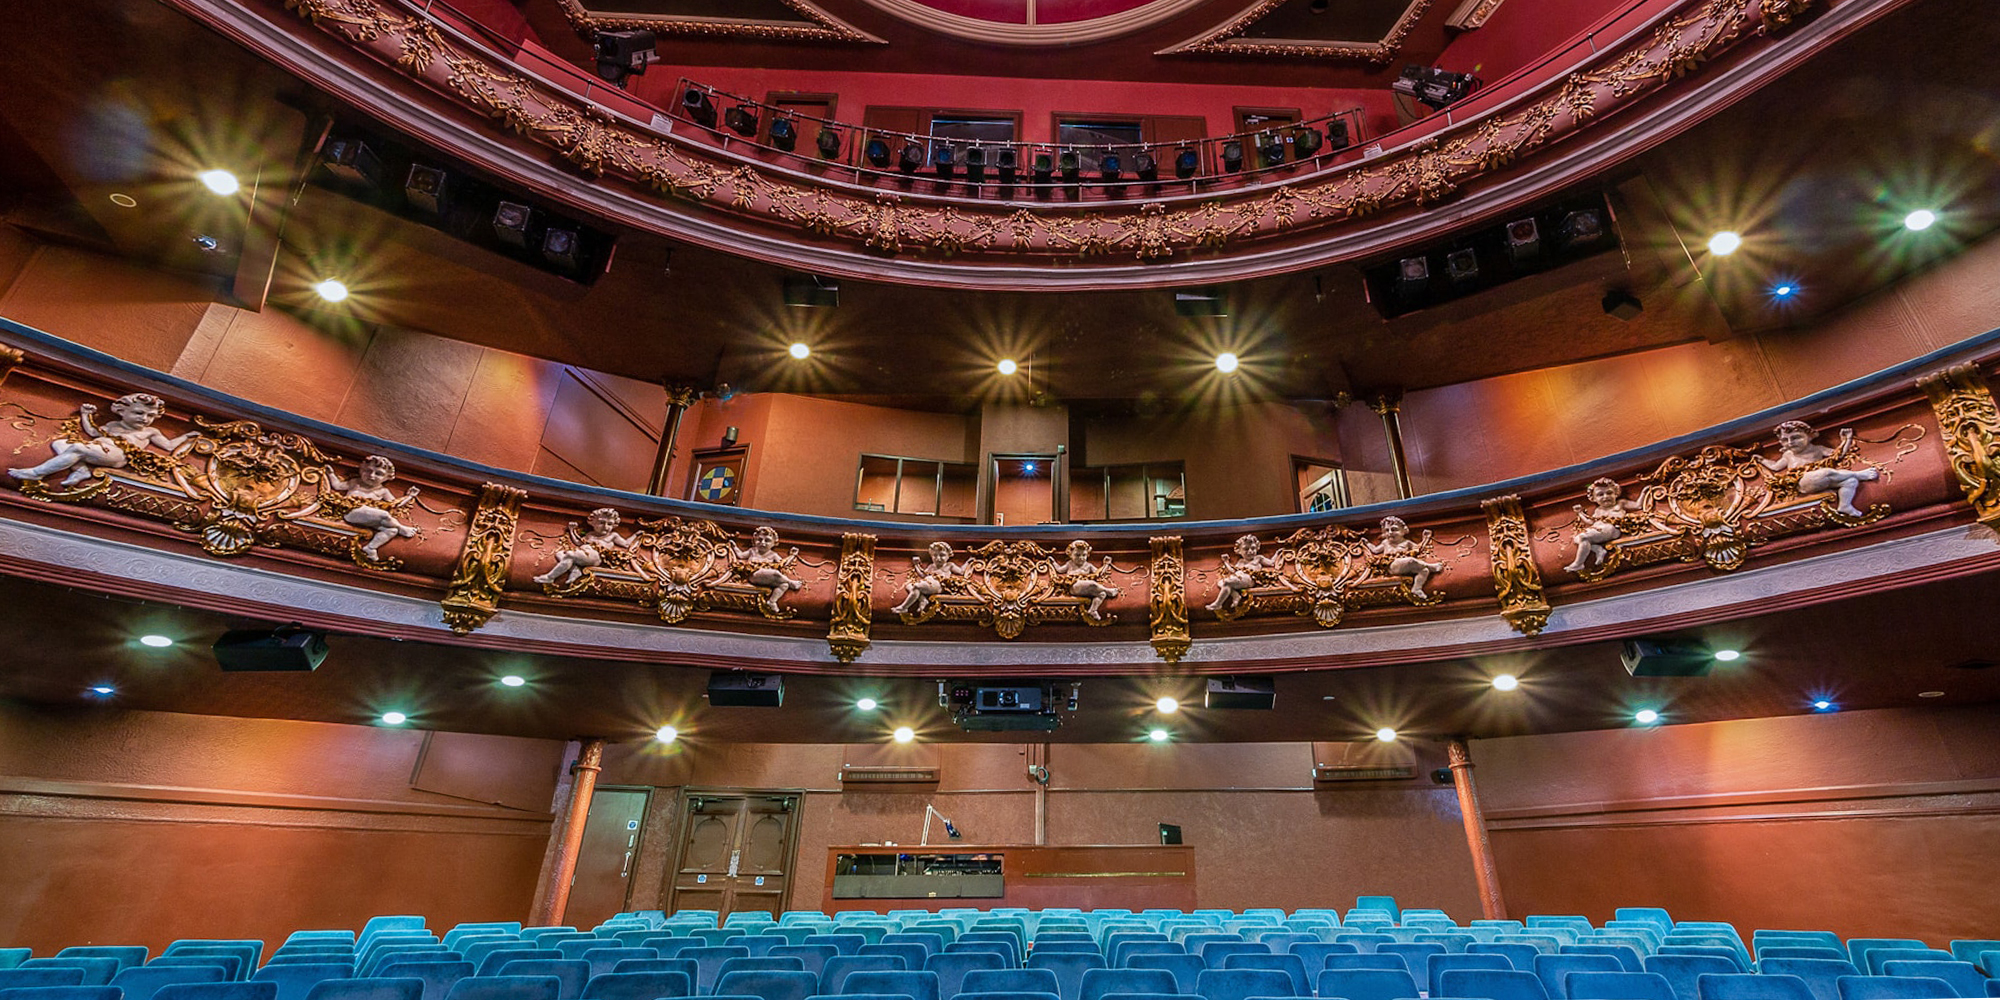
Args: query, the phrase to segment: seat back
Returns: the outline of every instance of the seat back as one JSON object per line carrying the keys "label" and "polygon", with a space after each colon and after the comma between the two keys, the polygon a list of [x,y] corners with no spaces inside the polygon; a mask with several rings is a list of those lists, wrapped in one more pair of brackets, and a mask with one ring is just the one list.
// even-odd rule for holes
{"label": "seat back", "polygon": [[1891,960],[1883,963],[1883,973],[1891,977],[1940,979],[1950,984],[1956,994],[1962,997],[1982,997],[1985,993],[1987,979],[1973,963],[1948,960]]}
{"label": "seat back", "polygon": [[1865,972],[1871,967],[1865,955],[1870,951],[1882,948],[1928,948],[1927,944],[1920,940],[1905,938],[1854,938],[1847,941],[1848,958],[1857,968]]}
{"label": "seat back", "polygon": [[[1443,984],[1442,977],[1447,973],[1455,971],[1500,971],[1519,972],[1505,956],[1480,954],[1453,954],[1445,953],[1428,956],[1425,968],[1425,979],[1430,996],[1442,996]],[[1525,975],[1534,976],[1533,971],[1527,971]]]}
{"label": "seat back", "polygon": [[1957,996],[1948,982],[1939,979],[1886,976],[1841,977],[1836,983],[1842,1000],[1951,1000]]}
{"label": "seat back", "polygon": [[844,982],[853,974],[877,971],[897,971],[899,960],[893,956],[879,955],[840,955],[826,960],[821,976],[821,993],[836,994],[848,992]]}
{"label": "seat back", "polygon": [[59,986],[81,986],[85,970],[73,967],[46,967],[26,968],[17,967],[0,970],[0,990],[15,989],[34,989]]}
{"label": "seat back", "polygon": [[1312,979],[1308,977],[1303,962],[1298,956],[1290,954],[1249,954],[1240,953],[1225,956],[1222,969],[1255,969],[1281,972],[1290,977],[1293,996],[1311,996]]}
{"label": "seat back", "polygon": [[749,958],[748,948],[731,945],[708,945],[684,949],[675,957],[693,961],[696,967],[695,984],[697,994],[708,994],[714,992],[713,986],[724,962],[733,958]]}
{"label": "seat back", "polygon": [[209,983],[178,983],[160,987],[154,994],[154,1000],[275,1000],[277,989],[275,984],[267,982],[232,981]]}
{"label": "seat back", "polygon": [[1570,1000],[1676,1000],[1672,988],[1661,975],[1645,972],[1573,972],[1564,980]]}
{"label": "seat back", "polygon": [[1544,953],[1532,945],[1522,944],[1479,943],[1467,947],[1465,954],[1490,954],[1504,956],[1517,971],[1535,971],[1535,959]]}
{"label": "seat back", "polygon": [[306,993],[308,1000],[421,1000],[423,985],[420,980],[406,979],[349,978],[324,980],[312,985]]}
{"label": "seat back", "polygon": [[968,971],[963,978],[961,996],[974,993],[1033,993],[1057,996],[1058,984],[1052,971],[1045,969],[1009,969]]}
{"label": "seat back", "polygon": [[92,986],[107,985],[119,969],[119,961],[113,958],[101,957],[80,957],[70,958],[51,957],[27,959],[17,967],[22,969],[43,968],[70,968],[82,971],[82,981],[75,985]]}
{"label": "seat back", "polygon": [[380,978],[417,979],[423,983],[421,1000],[445,1000],[452,986],[460,980],[472,976],[475,970],[470,962],[464,961],[414,959],[388,962],[378,972]]}
{"label": "seat back", "polygon": [[1186,994],[1194,993],[1199,974],[1206,970],[1206,964],[1198,954],[1147,953],[1129,956],[1128,968],[1165,970],[1174,977],[1179,992]]}
{"label": "seat back", "polygon": [[846,993],[900,994],[915,1000],[939,1000],[939,981],[936,974],[926,971],[895,970],[891,971],[861,971],[850,973],[842,990]]}
{"label": "seat back", "polygon": [[757,997],[761,1000],[803,1000],[817,993],[819,976],[800,970],[731,970],[723,973],[716,983],[716,995]]}
{"label": "seat back", "polygon": [[517,960],[502,966],[498,974],[503,977],[550,977],[556,979],[559,985],[558,1000],[577,1000],[591,975],[589,964],[579,959],[558,959]]}
{"label": "seat back", "polygon": [[[125,1000],[150,1000],[160,987],[180,983],[206,983],[227,981],[222,969],[211,966],[159,966],[155,967],[134,967],[122,969],[114,976],[108,985],[118,987],[124,991]],[[342,974],[352,974],[349,967],[341,966],[337,968],[350,970]]]}
{"label": "seat back", "polygon": [[[268,965],[252,974],[251,981],[269,981],[277,984],[276,1000],[305,1000],[314,986],[323,981],[354,978],[354,966],[344,963],[326,963],[322,964],[298,964]],[[217,979],[190,980],[209,982],[221,980]],[[131,996],[128,990],[128,1000],[143,1000]],[[149,971],[141,969],[131,971],[135,973]]]}
{"label": "seat back", "polygon": [[127,968],[143,965],[148,957],[148,949],[143,946],[70,946],[57,951],[56,958],[111,958],[118,962],[117,970],[122,971]]}
{"label": "seat back", "polygon": [[1080,981],[1078,1000],[1102,1000],[1107,996],[1115,994],[1179,994],[1178,985],[1170,971],[1155,969],[1128,969],[1094,968],[1085,971]]}
{"label": "seat back", "polygon": [[1206,1000],[1246,1000],[1253,997],[1281,997],[1290,995],[1293,988],[1291,978],[1284,972],[1255,969],[1207,969],[1198,974],[1195,992]]}
{"label": "seat back", "polygon": [[1871,950],[1867,953],[1868,967],[1863,972],[1876,975],[1886,974],[1885,964],[1890,961],[1952,961],[1951,954],[1944,950],[1924,948],[1880,948]]}
{"label": "seat back", "polygon": [[1431,995],[1446,997],[1477,997],[1486,1000],[1549,1000],[1549,995],[1537,974],[1518,971],[1510,967],[1505,969],[1460,968],[1443,971],[1439,978],[1441,990]]}
{"label": "seat back", "polygon": [[1663,976],[1674,990],[1677,1000],[1699,1000],[1697,980],[1701,974],[1735,974],[1741,971],[1733,960],[1707,955],[1654,954],[1643,959],[1643,971],[1652,972]]}
{"label": "seat back", "polygon": [[1542,980],[1544,988],[1550,997],[1560,1000],[1567,997],[1566,977],[1576,972],[1631,972],[1615,956],[1595,954],[1559,954],[1555,955],[1537,955],[1533,971]]}
{"label": "seat back", "polygon": [[1419,995],[1416,981],[1406,969],[1340,969],[1328,968],[1320,974],[1316,982],[1316,994],[1321,997],[1337,997],[1343,1000],[1402,1000]]}
{"label": "seat back", "polygon": [[693,991],[693,978],[688,973],[679,971],[655,971],[600,974],[592,977],[585,985],[581,1000],[657,1000],[661,998],[690,996]]}
{"label": "seat back", "polygon": [[1813,1000],[1811,991],[1803,981],[1793,976],[1765,974],[1705,974],[1697,977],[1697,991],[1703,1000]]}

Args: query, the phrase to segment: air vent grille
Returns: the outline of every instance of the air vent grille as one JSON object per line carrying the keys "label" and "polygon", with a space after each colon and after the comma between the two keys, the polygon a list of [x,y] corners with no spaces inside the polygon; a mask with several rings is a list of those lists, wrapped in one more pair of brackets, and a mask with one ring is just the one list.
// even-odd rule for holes
{"label": "air vent grille", "polygon": [[1411,765],[1333,765],[1319,764],[1314,767],[1314,781],[1319,782],[1346,782],[1408,780],[1417,777],[1417,768]]}
{"label": "air vent grille", "polygon": [[894,784],[937,783],[939,779],[939,768],[927,766],[906,766],[844,765],[839,778],[843,785],[868,784]]}

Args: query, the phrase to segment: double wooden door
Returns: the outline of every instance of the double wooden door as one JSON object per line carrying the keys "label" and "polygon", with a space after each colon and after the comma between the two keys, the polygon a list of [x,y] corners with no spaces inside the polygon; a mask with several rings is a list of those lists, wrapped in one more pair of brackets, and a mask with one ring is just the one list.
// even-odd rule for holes
{"label": "double wooden door", "polygon": [[712,909],[724,914],[744,911],[783,912],[791,867],[794,863],[799,795],[795,793],[724,791],[689,791],[683,800],[681,844],[667,903],[668,912],[687,908]]}

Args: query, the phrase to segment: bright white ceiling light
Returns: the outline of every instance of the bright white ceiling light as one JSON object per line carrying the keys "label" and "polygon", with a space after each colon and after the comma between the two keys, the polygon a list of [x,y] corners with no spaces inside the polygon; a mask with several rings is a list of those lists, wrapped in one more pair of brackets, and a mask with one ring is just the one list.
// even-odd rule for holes
{"label": "bright white ceiling light", "polygon": [[202,172],[197,175],[200,182],[211,192],[220,196],[232,195],[240,191],[240,182],[229,170],[211,169]]}
{"label": "bright white ceiling light", "polygon": [[345,300],[349,294],[349,289],[344,283],[336,279],[329,278],[320,281],[313,285],[314,290],[324,301],[336,303]]}

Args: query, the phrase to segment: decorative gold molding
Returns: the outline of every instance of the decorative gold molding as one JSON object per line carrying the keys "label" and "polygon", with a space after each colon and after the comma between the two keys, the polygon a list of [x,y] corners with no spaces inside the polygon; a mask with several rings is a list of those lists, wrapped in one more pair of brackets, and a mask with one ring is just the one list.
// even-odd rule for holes
{"label": "decorative gold molding", "polygon": [[1460,31],[1469,31],[1479,29],[1500,8],[1504,0],[1465,0],[1446,20],[1446,27]]}
{"label": "decorative gold molding", "polygon": [[527,495],[524,489],[487,482],[481,488],[477,504],[469,520],[465,544],[441,605],[444,621],[455,633],[466,634],[484,625],[497,612],[499,597],[505,588],[506,577],[511,558],[521,506]]}
{"label": "decorative gold molding", "polygon": [[1516,631],[1526,635],[1537,635],[1546,625],[1552,609],[1544,598],[1541,578],[1533,554],[1527,522],[1521,499],[1517,494],[1482,501],[1487,520],[1490,565],[1502,616]]}
{"label": "decorative gold molding", "polygon": [[[1003,639],[1017,639],[1028,625],[1065,621],[1100,627],[1115,622],[1115,615],[1089,613],[1092,600],[1074,595],[1070,587],[1080,575],[1065,572],[1052,551],[1031,540],[992,540],[969,550],[964,564],[952,564],[948,545],[943,548],[943,559],[917,560],[911,576],[910,595],[898,612],[904,625],[918,625],[932,620],[971,621],[992,629]],[[1105,576],[1112,571],[1108,561],[1090,577]],[[919,582],[934,584],[934,589],[918,592]],[[932,543],[934,554],[944,543]]]}
{"label": "decorative gold molding", "polygon": [[866,43],[883,44],[884,39],[856,28],[806,0],[779,0],[810,24],[745,19],[686,17],[632,13],[598,14],[587,9],[577,0],[556,0],[577,33],[588,36],[602,30],[651,30],[662,36],[676,37],[746,39],[761,41]]}
{"label": "decorative gold molding", "polygon": [[851,663],[870,646],[871,607],[876,537],[868,534],[849,533],[842,535],[842,546],[831,609],[831,624],[828,635],[829,650],[840,663]]}
{"label": "decorative gold molding", "polygon": [[1967,362],[1918,379],[1918,384],[1928,396],[1945,443],[1952,474],[1974,510],[1977,521],[2000,532],[2000,410],[1977,365]]}
{"label": "decorative gold molding", "polygon": [[1197,203],[1143,200],[1026,206],[968,200],[909,202],[891,191],[859,192],[827,186],[755,163],[729,161],[701,142],[649,132],[565,91],[553,89],[493,55],[453,41],[404,0],[285,0],[320,28],[553,151],[587,176],[618,176],[713,212],[796,231],[811,239],[844,242],[871,254],[941,257],[1036,258],[1074,264],[1164,261],[1190,252],[1212,253],[1377,215],[1401,206],[1426,207],[1454,197],[1466,184],[1569,136],[1593,119],[1683,77],[1737,43],[1795,16],[1812,0],[1700,0],[1691,12],[1667,19],[1625,50],[1607,50],[1591,68],[1548,83],[1524,106],[1449,128],[1428,140],[1359,165],[1305,175],[1288,184],[1249,186]]}
{"label": "decorative gold molding", "polygon": [[1182,553],[1182,538],[1176,535],[1150,538],[1151,559],[1149,565],[1149,621],[1150,641],[1157,655],[1168,663],[1178,663],[1192,645],[1186,601],[1185,571]]}
{"label": "decorative gold molding", "polygon": [[[1417,540],[1409,540],[1403,519],[1392,516],[1383,519],[1384,539],[1375,543],[1350,528],[1335,525],[1297,529],[1266,554],[1254,534],[1238,538],[1232,554],[1225,554],[1216,573],[1216,596],[1206,608],[1226,623],[1246,616],[1286,613],[1309,617],[1322,628],[1337,628],[1352,610],[1400,605],[1426,608],[1443,602],[1447,595],[1420,587],[1420,582],[1447,571],[1451,561],[1429,562],[1436,554],[1432,531],[1425,529]],[[1391,523],[1404,534],[1392,538],[1387,532]]]}
{"label": "decorative gold molding", "polygon": [[1384,37],[1375,41],[1345,40],[1325,41],[1305,39],[1248,41],[1240,35],[1289,0],[1260,0],[1255,4],[1224,23],[1198,36],[1158,51],[1156,55],[1172,55],[1189,53],[1244,55],[1289,58],[1313,58],[1358,60],[1380,65],[1393,60],[1416,23],[1431,7],[1433,0],[1412,0]]}
{"label": "decorative gold molding", "polygon": [[1177,16],[1208,0],[1156,0],[1125,11],[1086,20],[1047,24],[1014,24],[950,13],[916,0],[861,0],[888,14],[938,33],[984,44],[1057,47],[1092,43],[1132,33]]}
{"label": "decorative gold molding", "polygon": [[0,345],[0,382],[4,382],[6,376],[25,362],[26,354],[22,351],[10,346]]}
{"label": "decorative gold molding", "polygon": [[[799,611],[782,600],[788,593],[803,588],[804,582],[789,576],[801,559],[796,545],[781,553],[776,530],[764,525],[753,530],[747,545],[740,545],[722,526],[711,520],[671,516],[639,521],[633,536],[618,536],[616,510],[601,508],[592,513],[590,529],[573,521],[565,532],[550,572],[536,578],[548,596],[560,599],[595,597],[632,601],[652,608],[664,624],[683,624],[692,613],[720,610],[759,615],[773,622],[793,619]],[[598,533],[599,518],[609,516],[609,526]]]}

